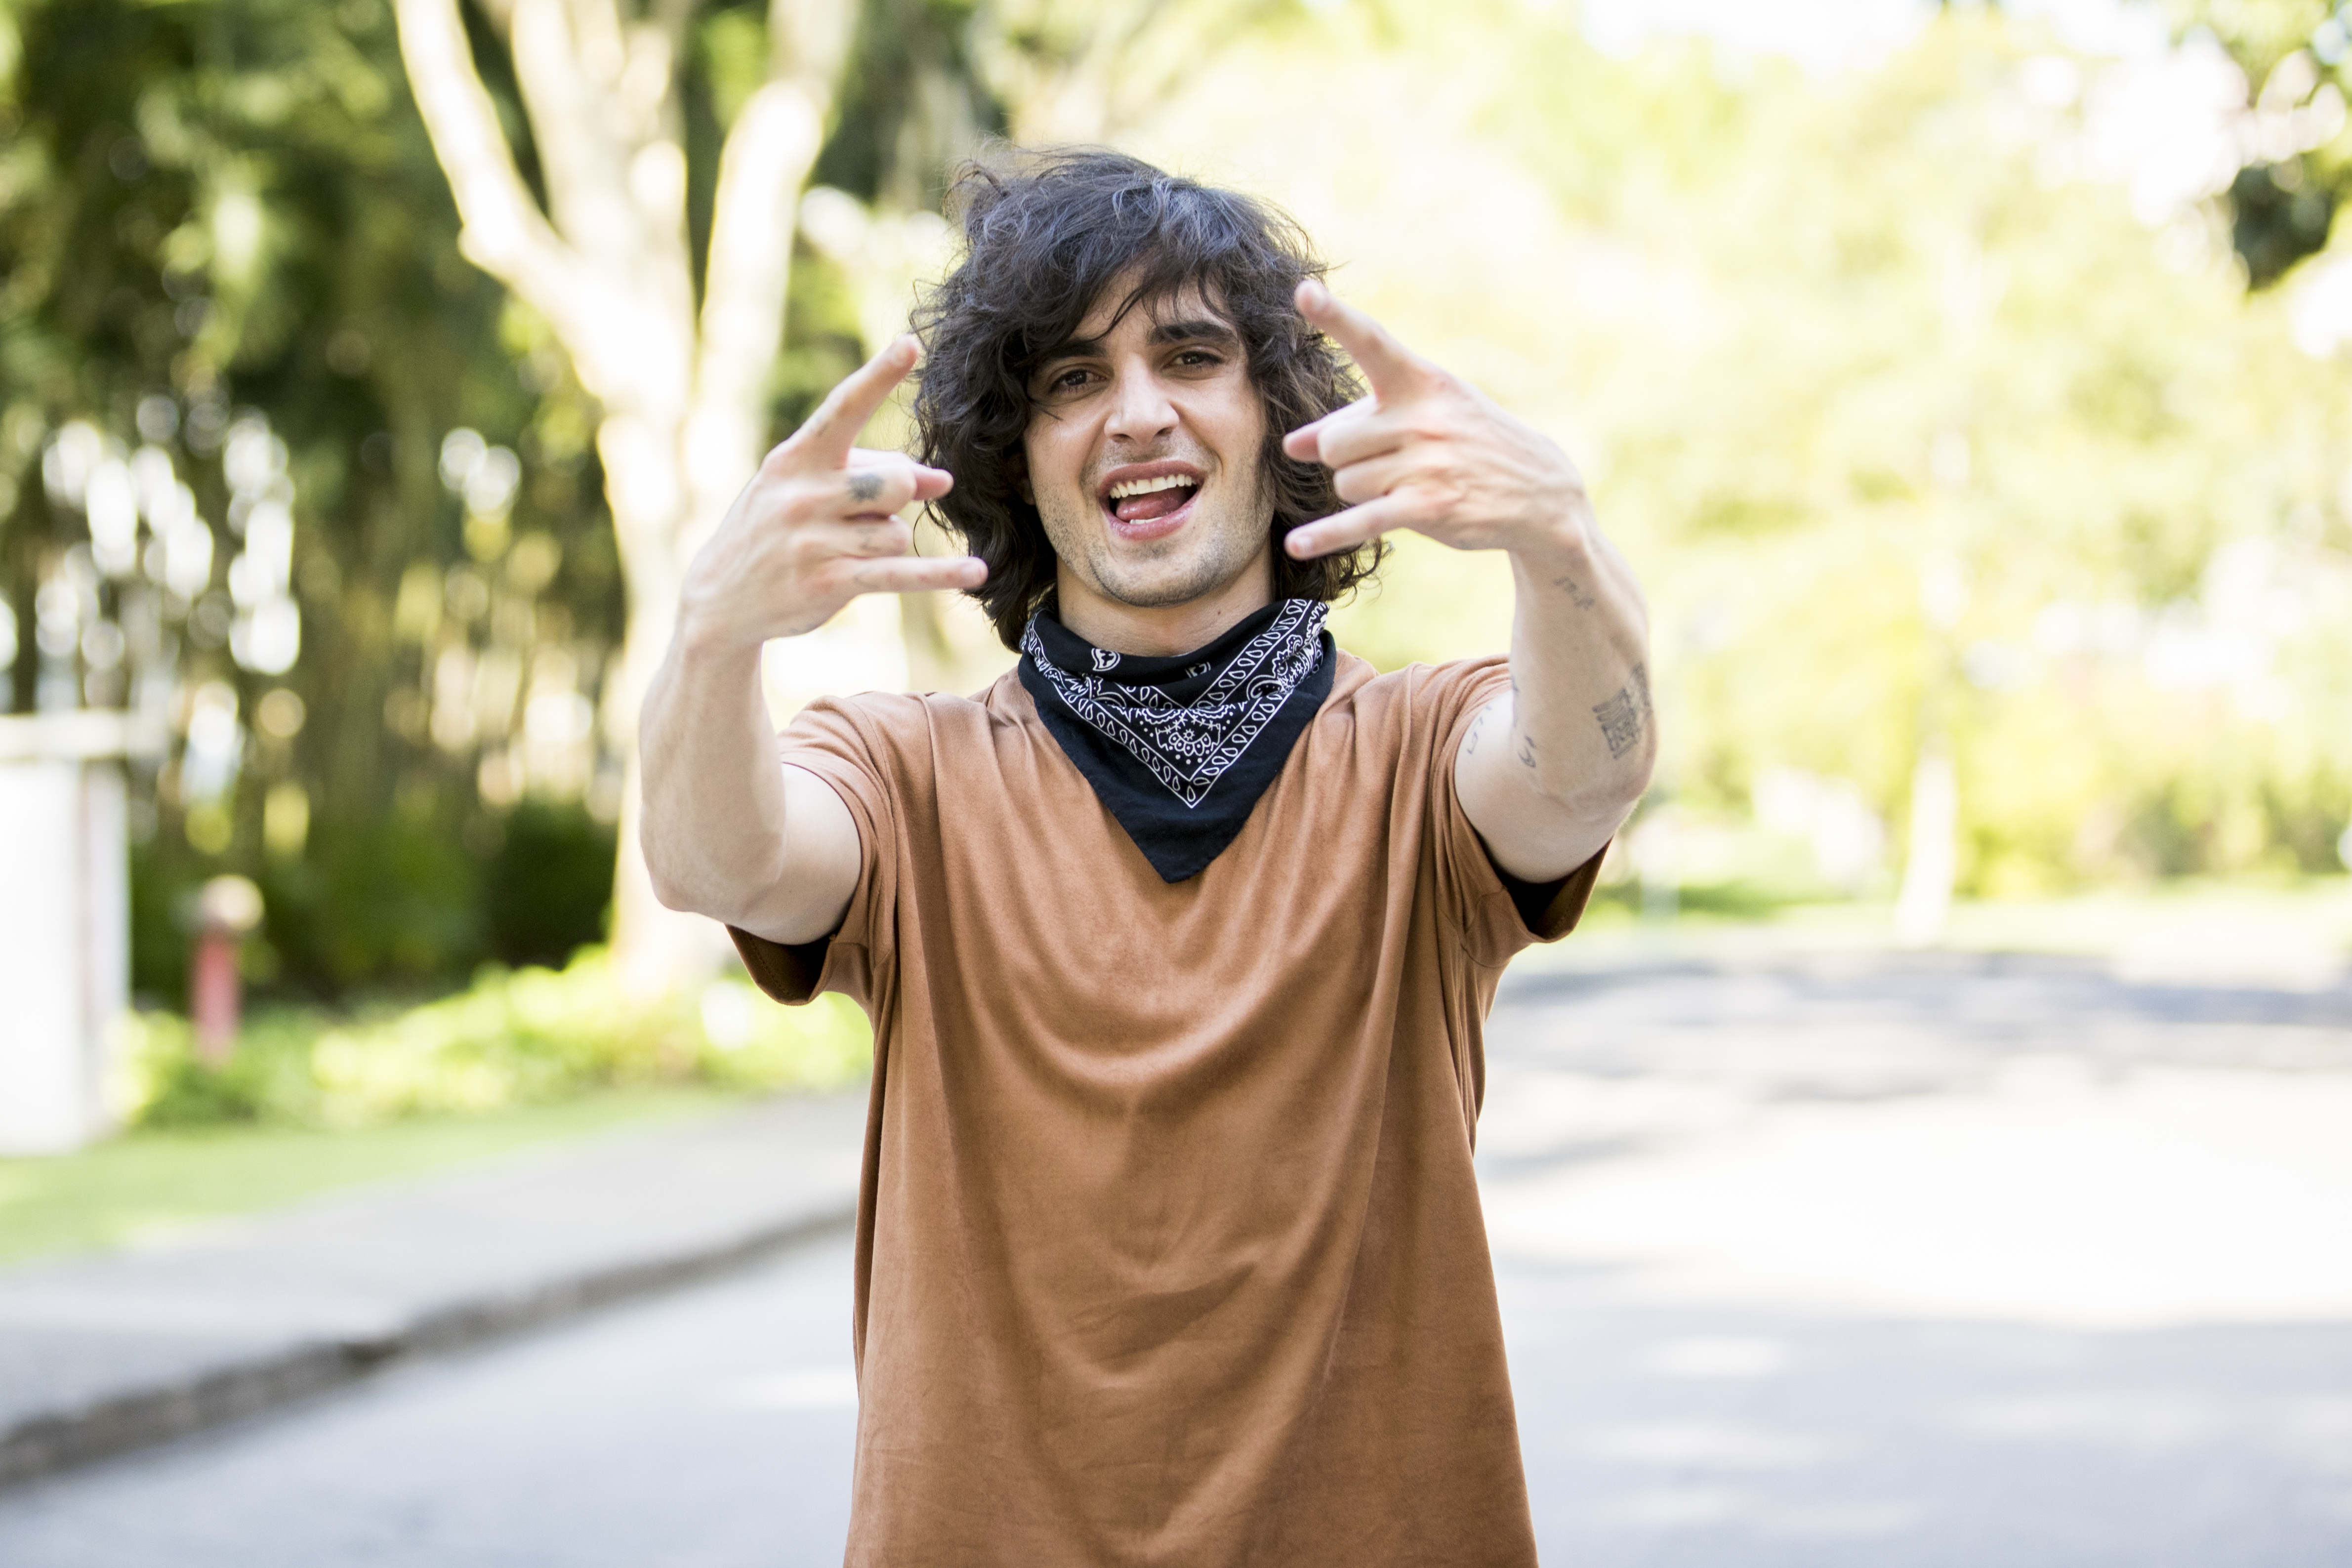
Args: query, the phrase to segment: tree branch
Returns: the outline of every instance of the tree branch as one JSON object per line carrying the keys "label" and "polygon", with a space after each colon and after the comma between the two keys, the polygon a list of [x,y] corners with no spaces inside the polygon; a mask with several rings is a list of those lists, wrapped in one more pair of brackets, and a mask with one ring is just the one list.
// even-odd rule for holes
{"label": "tree branch", "polygon": [[422,118],[450,184],[461,220],[460,251],[561,325],[574,310],[582,282],[578,260],[541,214],[518,170],[471,52],[455,0],[394,0],[403,58]]}
{"label": "tree branch", "polygon": [[822,87],[827,97],[846,59],[856,5],[845,0],[770,0],[771,79],[797,79]]}
{"label": "tree branch", "polygon": [[539,151],[551,218],[565,238],[584,256],[607,264],[635,248],[637,218],[627,194],[627,156],[615,119],[614,85],[622,75],[625,53],[617,29],[599,29],[598,6],[568,5],[565,0],[515,0],[509,37],[517,76]]}
{"label": "tree branch", "polygon": [[723,144],[715,195],[700,324],[693,414],[687,437],[688,471],[709,494],[698,497],[690,527],[698,530],[717,521],[712,497],[723,502],[757,460],[766,377],[780,343],[800,192],[818,153],[835,79],[846,56],[852,6],[847,0],[774,0],[771,9],[771,79],[746,102]]}
{"label": "tree branch", "polygon": [[698,400],[754,401],[780,336],[799,191],[820,147],[822,105],[799,80],[771,80],[746,102],[723,146],[716,188],[701,320]]}

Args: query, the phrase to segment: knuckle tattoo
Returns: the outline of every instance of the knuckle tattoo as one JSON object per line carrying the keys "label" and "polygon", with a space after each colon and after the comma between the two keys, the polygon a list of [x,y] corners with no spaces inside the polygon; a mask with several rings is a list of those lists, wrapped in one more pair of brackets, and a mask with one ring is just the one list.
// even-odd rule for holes
{"label": "knuckle tattoo", "polygon": [[871,502],[880,496],[884,483],[882,476],[875,470],[856,470],[848,475],[846,485],[847,492],[853,500],[861,502]]}

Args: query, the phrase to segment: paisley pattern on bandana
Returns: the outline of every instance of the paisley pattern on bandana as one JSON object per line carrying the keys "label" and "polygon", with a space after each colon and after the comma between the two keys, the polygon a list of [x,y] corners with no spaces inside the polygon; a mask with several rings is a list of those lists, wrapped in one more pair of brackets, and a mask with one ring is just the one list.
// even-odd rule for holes
{"label": "paisley pattern on bandana", "polygon": [[[1328,607],[1312,600],[1282,601],[1273,623],[1248,641],[1203,692],[1191,701],[1180,701],[1156,685],[1132,685],[1095,675],[1076,676],[1057,667],[1044,647],[1034,616],[1024,632],[1022,648],[1068,709],[1127,751],[1188,808],[1195,807],[1259,737],[1322,658],[1321,631]],[[1106,665],[1096,649],[1097,669],[1116,668],[1118,655]],[[1210,667],[1194,663],[1185,673],[1195,678]]]}
{"label": "paisley pattern on bandana", "polygon": [[1265,606],[1203,647],[1175,657],[1126,655],[1087,645],[1045,610],[1034,616],[1023,635],[1019,677],[1045,727],[1155,870],[1168,882],[1181,881],[1206,868],[1241,831],[1332,689],[1338,655],[1324,625],[1328,606],[1313,600],[1289,599]]}

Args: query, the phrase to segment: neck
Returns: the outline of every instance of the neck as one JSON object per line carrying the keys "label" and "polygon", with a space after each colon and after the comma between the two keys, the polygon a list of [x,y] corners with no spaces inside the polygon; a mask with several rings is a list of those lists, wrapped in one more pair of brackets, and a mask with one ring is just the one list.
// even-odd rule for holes
{"label": "neck", "polygon": [[1253,613],[1274,602],[1270,545],[1232,581],[1192,599],[1169,605],[1135,605],[1113,599],[1076,579],[1066,563],[1058,569],[1056,588],[1059,618],[1069,630],[1097,647],[1147,658],[1184,654],[1211,642]]}

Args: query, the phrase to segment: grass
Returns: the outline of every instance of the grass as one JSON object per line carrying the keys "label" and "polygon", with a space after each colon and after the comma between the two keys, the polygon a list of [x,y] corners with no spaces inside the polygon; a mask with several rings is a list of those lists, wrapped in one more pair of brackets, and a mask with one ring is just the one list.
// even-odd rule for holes
{"label": "grass", "polygon": [[66,1156],[0,1160],[0,1264],[115,1246],[190,1224],[271,1208],[337,1188],[433,1171],[627,1124],[685,1119],[744,1102],[742,1095],[704,1086],[603,1090],[555,1104],[469,1115],[418,1118],[342,1131],[247,1124],[173,1130],[141,1130]]}

